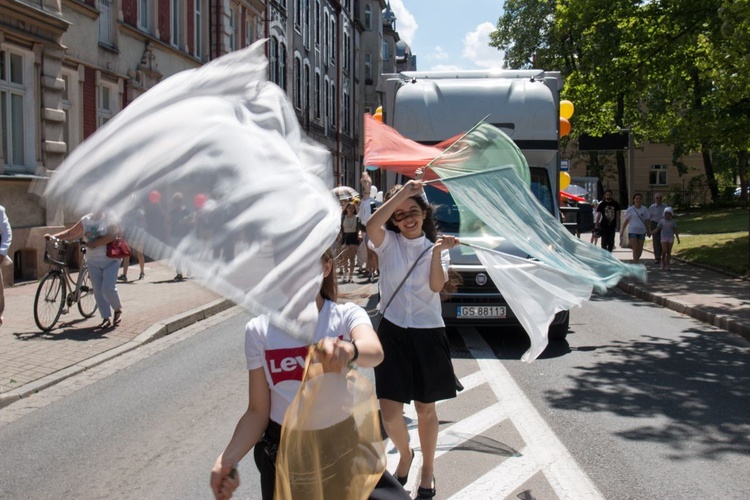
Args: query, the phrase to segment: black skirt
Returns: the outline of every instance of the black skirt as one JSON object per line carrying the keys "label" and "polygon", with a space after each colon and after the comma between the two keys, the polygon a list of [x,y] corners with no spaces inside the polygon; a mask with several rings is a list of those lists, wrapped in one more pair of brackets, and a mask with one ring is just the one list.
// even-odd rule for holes
{"label": "black skirt", "polygon": [[401,328],[382,317],[378,329],[378,335],[384,351],[384,361],[375,368],[376,389],[377,397],[407,404],[414,400],[425,404],[456,397],[456,381],[450,355],[450,345],[444,327],[423,329],[411,328]]}

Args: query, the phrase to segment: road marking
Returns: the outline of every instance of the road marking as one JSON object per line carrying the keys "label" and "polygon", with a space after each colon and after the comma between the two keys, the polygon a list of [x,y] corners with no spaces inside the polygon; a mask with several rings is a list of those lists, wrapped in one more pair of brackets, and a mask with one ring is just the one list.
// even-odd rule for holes
{"label": "road marking", "polygon": [[[460,379],[461,384],[464,386],[464,395],[472,389],[481,385],[487,382],[485,374],[480,370]],[[404,407],[404,415],[416,422],[417,417],[416,410],[413,404],[406,404]],[[436,406],[438,406],[449,400],[441,400],[436,402]],[[460,397],[460,392],[458,396]]]}
{"label": "road marking", "polygon": [[[482,370],[502,409],[502,413],[508,415],[526,444],[524,458],[528,458],[536,467],[528,477],[541,470],[560,499],[603,499],[604,497],[543,419],[523,392],[475,328],[464,328],[462,333],[467,348]],[[494,482],[502,483],[504,471],[501,466],[482,477],[477,487]],[[463,498],[487,498],[482,495],[463,496]],[[491,498],[504,498],[499,492]]]}
{"label": "road marking", "polygon": [[[509,417],[499,403],[496,403],[450,426],[439,432],[435,456],[436,459],[464,443],[469,439],[482,433]],[[409,441],[412,448],[416,450],[421,449],[415,417],[409,431]],[[420,452],[415,457],[412,466],[412,470],[420,470],[422,463],[422,456]],[[418,475],[414,474],[410,482],[412,487],[410,491],[416,491],[419,481]],[[389,460],[389,471],[394,474],[399,460]],[[389,439],[388,453],[394,452],[395,448]],[[413,405],[408,405],[413,413]],[[406,485],[407,490],[410,485]]]}
{"label": "road marking", "polygon": [[538,471],[538,467],[531,457],[527,455],[527,448],[523,448],[517,455],[509,457],[498,466],[453,495],[452,499],[504,499],[514,492]]}

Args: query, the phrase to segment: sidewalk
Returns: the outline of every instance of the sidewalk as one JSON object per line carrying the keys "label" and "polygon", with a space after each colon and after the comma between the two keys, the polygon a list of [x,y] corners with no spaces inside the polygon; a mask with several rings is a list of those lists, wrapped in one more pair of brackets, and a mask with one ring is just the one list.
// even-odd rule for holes
{"label": "sidewalk", "polygon": [[[146,265],[146,279],[117,284],[123,304],[123,323],[116,328],[104,330],[95,329],[100,322],[99,315],[85,321],[74,307],[61,321],[53,331],[46,333],[40,332],[33,321],[33,306],[36,283],[17,286],[6,290],[5,324],[0,328],[0,408],[143,344],[170,333],[231,307],[231,303],[206,290],[191,280],[173,282],[174,271],[162,262],[151,262]],[[643,260],[648,270],[648,282],[642,283],[627,279],[618,284],[621,289],[644,300],[650,301],[750,339],[750,283],[719,272],[678,261],[673,262],[672,271],[663,271],[653,264],[653,254],[644,250]],[[369,284],[361,283],[341,285],[339,290],[366,307],[367,295],[376,291],[376,285]],[[622,260],[631,260],[631,250],[617,248],[613,255]],[[130,267],[131,278],[138,275],[137,264]]]}
{"label": "sidewalk", "polygon": [[[723,329],[750,339],[750,281],[715,270],[682,261],[672,258],[672,270],[666,271],[654,264],[654,254],[647,249],[651,244],[651,240],[647,239],[641,261],[648,270],[647,283],[642,283],[633,279],[624,279],[617,286],[627,293]],[[613,253],[620,260],[632,262],[632,253],[630,249],[617,248]]]}
{"label": "sidewalk", "polygon": [[[117,284],[123,307],[122,323],[118,327],[103,330],[96,328],[102,320],[97,312],[91,319],[84,319],[74,305],[68,314],[62,315],[54,330],[46,333],[38,330],[33,318],[33,307],[37,283],[19,285],[5,290],[6,304],[4,323],[0,328],[0,408],[73,375],[137,347],[144,343],[175,331],[228,308],[232,304],[200,286],[190,279],[179,282],[172,281],[175,271],[162,262],[147,262],[143,280]],[[130,265],[129,274],[131,279],[139,275],[138,263]]]}

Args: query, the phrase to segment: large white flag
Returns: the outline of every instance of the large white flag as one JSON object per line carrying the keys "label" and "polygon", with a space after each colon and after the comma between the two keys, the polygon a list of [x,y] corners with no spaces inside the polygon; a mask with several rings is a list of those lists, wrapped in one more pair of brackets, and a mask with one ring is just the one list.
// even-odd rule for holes
{"label": "large white flag", "polygon": [[[68,214],[79,216],[95,210],[107,210],[120,220],[131,245],[142,246],[148,257],[165,258],[212,289],[257,314],[268,314],[274,324],[294,335],[311,338],[318,313],[313,302],[321,282],[320,256],[335,240],[340,222],[340,209],[330,191],[333,181],[329,151],[303,136],[293,109],[282,89],[267,81],[263,41],[229,54],[198,68],[173,75],[138,98],[77,148],[52,175],[43,196],[53,210],[60,202]],[[185,210],[177,212],[177,192],[185,202]]]}
{"label": "large white flag", "polygon": [[531,346],[522,357],[523,361],[530,362],[537,358],[544,350],[548,343],[547,332],[556,313],[578,307],[590,297],[594,287],[591,283],[536,261],[482,248],[473,247],[477,256],[496,286],[527,333],[531,341]]}

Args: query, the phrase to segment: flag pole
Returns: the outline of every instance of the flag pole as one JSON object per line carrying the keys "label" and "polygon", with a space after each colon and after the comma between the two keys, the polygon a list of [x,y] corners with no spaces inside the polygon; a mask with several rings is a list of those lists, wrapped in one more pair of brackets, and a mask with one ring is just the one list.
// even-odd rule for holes
{"label": "flag pole", "polygon": [[444,155],[452,148],[469,134],[472,132],[489,118],[490,114],[488,114],[484,117],[466,132],[438,155],[425,166],[424,169],[430,168],[433,163]]}
{"label": "flag pole", "polygon": [[[512,267],[524,268],[531,267],[543,267],[560,274],[565,274],[564,272],[553,267],[543,262],[536,260],[527,259],[525,264],[519,264],[511,266]],[[468,247],[496,254],[505,257],[517,257],[507,253],[497,250],[462,241],[459,240],[460,245],[468,246]]]}
{"label": "flag pole", "polygon": [[422,181],[422,185],[427,185],[438,182],[443,182],[466,177],[477,175],[482,175],[497,171],[504,170],[515,167],[511,164],[509,164],[489,169],[483,170],[470,172],[456,175],[451,177],[439,178],[426,181]]}

